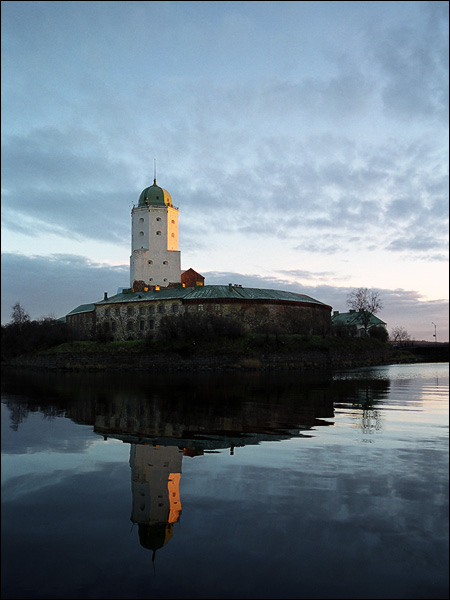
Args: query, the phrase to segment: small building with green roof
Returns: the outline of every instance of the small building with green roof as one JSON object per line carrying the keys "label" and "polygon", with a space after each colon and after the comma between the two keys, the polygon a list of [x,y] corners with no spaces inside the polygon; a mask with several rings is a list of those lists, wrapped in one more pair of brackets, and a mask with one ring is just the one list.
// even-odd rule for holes
{"label": "small building with green roof", "polygon": [[356,336],[360,337],[369,334],[371,329],[381,327],[387,330],[387,324],[375,315],[371,314],[369,317],[367,325],[367,333],[362,311],[351,310],[348,312],[342,313],[334,310],[331,318],[332,330],[334,334],[341,336]]}

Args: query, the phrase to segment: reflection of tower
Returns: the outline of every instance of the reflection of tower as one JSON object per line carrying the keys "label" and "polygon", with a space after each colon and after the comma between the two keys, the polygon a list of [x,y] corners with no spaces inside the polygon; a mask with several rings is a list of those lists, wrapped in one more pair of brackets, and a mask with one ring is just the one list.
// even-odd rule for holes
{"label": "reflection of tower", "polygon": [[177,522],[181,514],[181,505],[179,491],[183,451],[176,447],[155,446],[140,444],[131,444],[130,463],[132,474],[132,495],[133,499],[131,521],[139,525],[139,535],[141,545],[153,551],[153,561],[157,550],[165,545],[171,537],[173,532],[173,524]]}

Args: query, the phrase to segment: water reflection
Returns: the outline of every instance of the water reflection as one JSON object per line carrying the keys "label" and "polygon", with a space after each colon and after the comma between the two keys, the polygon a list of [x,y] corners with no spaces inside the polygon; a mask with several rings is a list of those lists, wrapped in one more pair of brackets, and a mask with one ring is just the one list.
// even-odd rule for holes
{"label": "water reflection", "polygon": [[134,524],[138,524],[139,530],[139,539],[142,546],[152,551],[152,560],[155,561],[156,551],[166,545],[173,535],[173,525],[179,521],[182,512],[179,487],[181,472],[183,451],[175,446],[155,446],[139,444],[131,444],[130,463],[132,475],[132,508],[131,519]]}
{"label": "water reflection", "polygon": [[126,440],[131,436],[130,442],[151,442],[157,444],[170,444],[175,440],[177,446],[197,451],[211,450],[257,443],[264,440],[281,439],[304,434],[315,426],[328,425],[334,414],[331,376],[327,373],[299,377],[288,374],[277,376],[262,376],[258,373],[232,374],[199,374],[159,376],[140,374],[80,374],[27,372],[25,378],[22,373],[12,371],[5,377],[2,387],[6,403],[10,410],[12,427],[16,430],[28,413],[38,411],[50,418],[63,415],[78,423],[92,425],[97,433]]}
{"label": "water reflection", "polygon": [[166,376],[135,374],[83,374],[32,372],[9,371],[3,382],[3,395],[10,411],[11,427],[16,431],[30,412],[42,412],[47,419],[64,416],[77,423],[92,426],[94,432],[105,439],[114,438],[130,445],[130,457],[132,502],[131,521],[138,526],[140,544],[152,552],[153,561],[157,551],[167,544],[181,515],[180,482],[183,456],[193,457],[228,448],[232,455],[237,447],[269,441],[312,436],[314,428],[334,425],[335,408],[350,408],[359,412],[361,430],[368,432],[381,429],[381,417],[375,406],[389,395],[390,379],[361,380],[343,379],[332,385],[331,375],[327,372],[310,374],[286,373],[265,375],[260,373],[230,374],[197,374]]}
{"label": "water reflection", "polygon": [[63,415],[79,424],[92,425],[94,432],[106,439],[114,438],[130,445],[130,459],[132,500],[131,521],[138,526],[140,544],[152,552],[152,558],[172,537],[174,524],[179,521],[181,514],[180,482],[183,456],[195,457],[229,447],[231,456],[237,447],[269,441],[310,436],[313,428],[333,425],[334,407],[330,375],[326,373],[298,377],[287,374],[276,377],[250,373],[235,375],[212,374],[166,377],[116,374],[102,375],[27,372],[25,378],[21,372],[11,371],[4,380],[3,391],[11,417],[11,427],[16,431],[29,412],[41,411],[48,419]]}
{"label": "water reflection", "polygon": [[448,538],[445,526],[448,520],[448,365],[439,378],[428,375],[420,382],[404,368],[355,372],[331,377],[329,373],[165,374],[74,374],[6,371],[2,379],[2,420],[3,481],[3,565],[2,598],[93,598],[302,598],[443,598],[448,596]]}

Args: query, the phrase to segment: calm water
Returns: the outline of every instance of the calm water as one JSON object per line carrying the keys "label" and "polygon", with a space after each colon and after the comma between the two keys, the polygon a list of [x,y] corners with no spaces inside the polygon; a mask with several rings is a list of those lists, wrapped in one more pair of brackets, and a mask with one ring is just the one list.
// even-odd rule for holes
{"label": "calm water", "polygon": [[448,363],[417,365],[400,365],[331,374],[272,373],[180,374],[153,376],[142,374],[65,374],[7,371],[2,378],[2,598],[156,598],[303,598],[307,599],[360,598],[448,598]]}

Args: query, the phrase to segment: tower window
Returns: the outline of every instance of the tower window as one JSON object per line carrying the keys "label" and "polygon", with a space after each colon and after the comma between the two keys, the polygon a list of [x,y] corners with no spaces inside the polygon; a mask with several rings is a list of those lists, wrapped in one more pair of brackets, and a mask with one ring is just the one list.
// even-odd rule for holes
{"label": "tower window", "polygon": [[168,261],[166,260],[164,261],[163,262],[164,265],[168,265]]}
{"label": "tower window", "polygon": [[139,219],[139,223],[140,221],[141,223],[145,221],[144,220],[142,217]]}
{"label": "tower window", "polygon": [[144,236],[144,232],[142,231],[140,231],[139,234],[139,236]]}
{"label": "tower window", "polygon": [[161,235],[161,231],[157,231],[156,234],[157,235]]}
{"label": "tower window", "polygon": [[151,260],[146,261],[149,263],[147,264],[153,264],[153,261]]}
{"label": "tower window", "polygon": [[160,222],[158,221],[161,221],[161,219],[162,218],[158,217],[157,216],[156,221]]}

